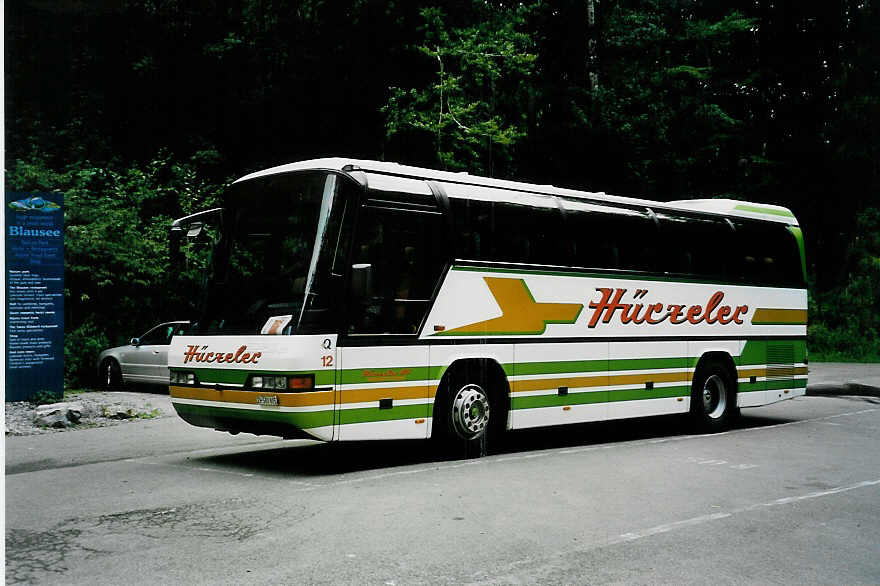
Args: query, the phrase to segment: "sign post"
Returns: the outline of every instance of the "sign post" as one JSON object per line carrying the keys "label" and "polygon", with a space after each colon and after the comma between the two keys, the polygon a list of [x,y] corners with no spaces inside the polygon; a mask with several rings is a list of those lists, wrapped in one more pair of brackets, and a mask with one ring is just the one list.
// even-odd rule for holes
{"label": "sign post", "polygon": [[59,193],[21,193],[7,192],[5,200],[6,300],[6,362],[5,393],[6,401],[27,400],[41,392],[50,393],[60,398],[63,394],[64,328],[64,232],[63,195]]}

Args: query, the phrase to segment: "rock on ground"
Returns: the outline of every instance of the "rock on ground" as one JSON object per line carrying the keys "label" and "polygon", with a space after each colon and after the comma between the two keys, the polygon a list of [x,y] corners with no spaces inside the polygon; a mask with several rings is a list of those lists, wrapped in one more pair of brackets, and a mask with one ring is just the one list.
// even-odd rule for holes
{"label": "rock on ground", "polygon": [[129,423],[173,416],[174,412],[168,395],[149,392],[133,392],[129,391],[109,392],[87,392],[73,396],[75,400],[37,406],[27,402],[6,402],[5,407],[5,435],[30,435]]}

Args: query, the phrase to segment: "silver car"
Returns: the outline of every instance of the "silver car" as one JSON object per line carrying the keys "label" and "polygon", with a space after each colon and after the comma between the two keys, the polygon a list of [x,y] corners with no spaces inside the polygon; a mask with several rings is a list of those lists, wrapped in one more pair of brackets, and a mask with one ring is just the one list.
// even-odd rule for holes
{"label": "silver car", "polygon": [[142,383],[168,385],[169,373],[167,355],[170,342],[174,335],[179,335],[189,325],[189,321],[175,321],[159,324],[138,338],[132,338],[128,345],[112,348],[100,353],[97,363],[100,383],[107,389],[121,388],[125,383]]}

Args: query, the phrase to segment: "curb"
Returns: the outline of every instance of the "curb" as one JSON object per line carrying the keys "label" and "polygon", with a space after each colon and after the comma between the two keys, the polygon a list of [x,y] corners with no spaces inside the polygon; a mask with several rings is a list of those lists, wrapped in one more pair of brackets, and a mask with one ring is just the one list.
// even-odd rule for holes
{"label": "curb", "polygon": [[845,383],[821,383],[813,385],[809,385],[806,390],[806,396],[839,396],[843,395],[858,396],[880,397],[880,387],[864,384],[857,382],[847,382]]}

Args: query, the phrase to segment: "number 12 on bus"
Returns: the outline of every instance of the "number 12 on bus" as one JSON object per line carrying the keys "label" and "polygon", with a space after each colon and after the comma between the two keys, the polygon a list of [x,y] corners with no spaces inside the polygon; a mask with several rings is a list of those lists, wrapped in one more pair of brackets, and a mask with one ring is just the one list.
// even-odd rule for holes
{"label": "number 12 on bus", "polygon": [[726,428],[741,408],[764,405],[804,394],[807,380],[805,259],[802,233],[793,214],[783,207],[720,199],[656,202],[370,161],[319,159],[280,166],[243,177],[230,186],[223,207],[180,218],[171,226],[172,250],[192,239],[213,242],[203,306],[191,329],[173,339],[169,355],[171,401],[179,415],[191,424],[233,433],[244,432],[335,441],[375,439],[431,438],[459,455],[480,455],[505,430],[686,412],[705,430]]}

